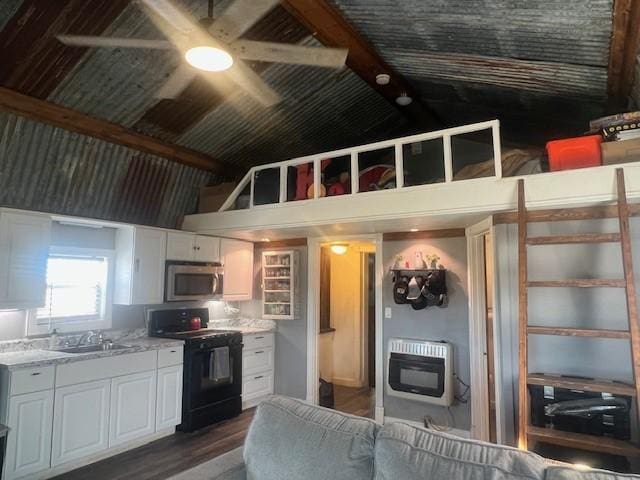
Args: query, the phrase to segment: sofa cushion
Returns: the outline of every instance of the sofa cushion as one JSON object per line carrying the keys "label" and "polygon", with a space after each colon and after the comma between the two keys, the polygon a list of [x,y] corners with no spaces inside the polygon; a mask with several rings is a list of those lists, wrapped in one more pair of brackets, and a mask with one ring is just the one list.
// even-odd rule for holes
{"label": "sofa cushion", "polygon": [[324,408],[311,406],[301,401],[283,397],[272,397],[260,404],[249,429],[244,449],[244,457],[248,480],[361,480],[371,480],[373,476],[374,453],[375,439],[378,428],[377,424],[369,419],[343,414]]}
{"label": "sofa cushion", "polygon": [[472,477],[480,474],[493,475],[497,478],[544,479],[545,465],[544,459],[532,453],[492,444],[464,439],[443,433],[399,423],[385,424],[377,436],[375,452],[376,460],[376,480],[445,478],[445,474],[453,474],[460,468],[460,475],[468,473],[472,476],[457,476],[448,478],[494,478],[493,476],[483,477]]}
{"label": "sofa cushion", "polygon": [[584,470],[566,467],[554,467],[556,466],[547,468],[545,480],[621,480],[640,479],[640,476],[636,475],[630,475],[622,474],[601,470]]}

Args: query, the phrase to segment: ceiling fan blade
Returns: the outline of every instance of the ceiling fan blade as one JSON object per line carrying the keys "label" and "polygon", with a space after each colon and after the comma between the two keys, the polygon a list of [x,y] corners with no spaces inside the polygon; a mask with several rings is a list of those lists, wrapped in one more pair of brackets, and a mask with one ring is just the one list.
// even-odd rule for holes
{"label": "ceiling fan blade", "polygon": [[170,41],[162,40],[157,40],[130,38],[124,38],[93,36],[70,35],[58,35],[57,39],[62,43],[69,46],[86,47],[124,48],[168,49],[174,48]]}
{"label": "ceiling fan blade", "polygon": [[235,0],[225,11],[208,29],[211,34],[227,43],[237,39],[280,2],[280,0]]}
{"label": "ceiling fan blade", "polygon": [[226,72],[228,77],[237,84],[247,93],[266,107],[270,107],[280,102],[281,99],[278,93],[274,90],[255,72],[245,63],[237,58],[232,67]]}
{"label": "ceiling fan blade", "polygon": [[310,65],[324,67],[340,68],[344,66],[348,52],[348,49],[338,48],[310,47],[297,45],[270,42],[243,40],[237,40],[231,44],[232,53],[241,58],[248,60],[294,64]]}
{"label": "ceiling fan blade", "polygon": [[198,29],[198,25],[196,21],[191,15],[175,5],[171,0],[139,0],[142,4],[177,30],[185,34],[187,34],[192,31]]}
{"label": "ceiling fan blade", "polygon": [[161,87],[154,93],[155,98],[166,99],[172,99],[177,97],[194,79],[197,75],[197,71],[191,67],[182,65],[178,67]]}

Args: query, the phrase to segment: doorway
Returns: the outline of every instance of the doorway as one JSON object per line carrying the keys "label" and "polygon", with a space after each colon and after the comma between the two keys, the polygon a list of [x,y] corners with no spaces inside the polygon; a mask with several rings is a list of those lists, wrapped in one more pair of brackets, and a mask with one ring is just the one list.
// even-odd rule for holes
{"label": "doorway", "polygon": [[346,413],[371,418],[375,416],[376,361],[375,354],[376,323],[375,266],[376,247],[374,242],[358,240],[320,243],[319,324],[317,335],[317,359],[319,379],[318,401],[320,405]]}

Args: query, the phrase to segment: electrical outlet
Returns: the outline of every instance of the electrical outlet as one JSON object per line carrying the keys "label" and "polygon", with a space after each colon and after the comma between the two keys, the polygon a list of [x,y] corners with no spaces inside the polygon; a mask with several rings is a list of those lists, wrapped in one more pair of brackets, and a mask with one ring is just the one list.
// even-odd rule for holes
{"label": "electrical outlet", "polygon": [[384,310],[384,317],[387,319],[391,319],[392,317],[392,311],[391,307],[386,306]]}

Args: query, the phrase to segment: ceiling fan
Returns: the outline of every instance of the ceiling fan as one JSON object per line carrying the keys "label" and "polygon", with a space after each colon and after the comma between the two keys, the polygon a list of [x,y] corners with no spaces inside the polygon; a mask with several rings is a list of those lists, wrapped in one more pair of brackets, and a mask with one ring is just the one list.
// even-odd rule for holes
{"label": "ceiling fan", "polygon": [[255,72],[243,60],[306,65],[334,68],[340,68],[344,66],[348,50],[341,48],[310,47],[291,44],[245,40],[239,38],[260,19],[278,4],[280,0],[235,0],[220,17],[213,19],[213,0],[209,0],[209,17],[198,21],[169,0],[138,0],[146,14],[168,39],[157,40],[95,36],[57,35],[58,40],[69,46],[119,48],[173,49],[179,51],[187,62],[178,67],[154,96],[158,98],[176,98],[199,74],[215,87],[221,87],[228,78],[265,106],[271,106],[280,102],[280,96]]}

